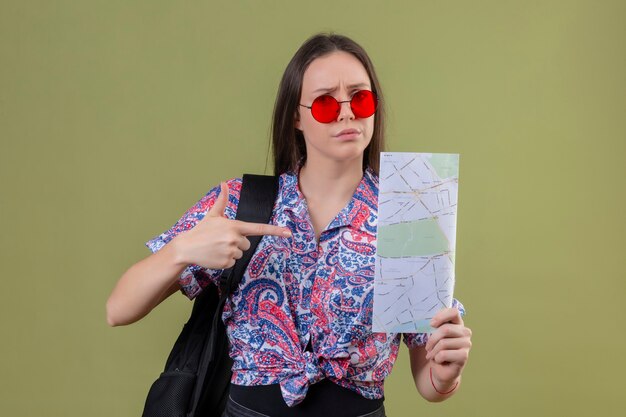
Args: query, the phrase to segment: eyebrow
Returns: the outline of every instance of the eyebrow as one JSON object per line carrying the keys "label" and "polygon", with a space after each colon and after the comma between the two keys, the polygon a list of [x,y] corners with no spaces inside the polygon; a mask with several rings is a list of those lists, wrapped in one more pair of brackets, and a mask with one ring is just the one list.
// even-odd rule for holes
{"label": "eyebrow", "polygon": [[[348,90],[353,90],[359,88],[365,87],[370,88],[368,83],[358,83],[356,84],[352,84],[347,86]],[[337,90],[337,87],[327,87],[323,88],[320,88],[313,91],[312,93],[325,92],[331,92]]]}

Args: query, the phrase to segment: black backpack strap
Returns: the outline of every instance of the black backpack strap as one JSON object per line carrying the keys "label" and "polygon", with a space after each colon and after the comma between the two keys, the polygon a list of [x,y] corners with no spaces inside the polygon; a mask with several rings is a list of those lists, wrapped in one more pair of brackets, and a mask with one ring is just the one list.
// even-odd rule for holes
{"label": "black backpack strap", "polygon": [[[253,223],[268,223],[271,217],[278,190],[278,176],[272,176],[248,174],[244,174],[243,177],[239,203],[235,219]],[[251,246],[235,264],[232,268],[225,270],[222,275],[221,286],[222,294],[230,295],[237,287],[259,243],[263,236],[248,236]]]}
{"label": "black backpack strap", "polygon": [[[233,267],[223,271],[220,281],[220,297],[217,310],[214,316],[210,334],[204,348],[198,370],[197,380],[192,401],[190,416],[195,414],[204,386],[207,370],[211,362],[220,359],[216,353],[219,335],[225,336],[224,326],[221,319],[225,301],[236,289],[260,241],[263,236],[247,236],[251,244],[249,249],[244,252],[242,258],[238,259]],[[238,207],[235,219],[248,222],[261,223],[268,223],[271,217],[278,192],[278,176],[244,174]]]}

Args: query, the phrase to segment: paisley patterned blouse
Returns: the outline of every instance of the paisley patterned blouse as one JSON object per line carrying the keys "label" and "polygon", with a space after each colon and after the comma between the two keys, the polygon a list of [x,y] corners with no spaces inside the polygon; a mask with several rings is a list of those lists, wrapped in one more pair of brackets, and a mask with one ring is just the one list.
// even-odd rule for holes
{"label": "paisley patterned blouse", "polygon": [[[225,306],[223,317],[230,342],[230,356],[234,359],[232,383],[247,386],[279,383],[284,400],[291,407],[304,400],[309,386],[325,378],[371,399],[383,398],[383,381],[391,371],[399,350],[400,334],[372,333],[373,288],[376,242],[378,177],[367,169],[351,200],[325,229],[317,242],[305,199],[299,188],[297,171],[280,175],[278,196],[273,209],[271,224],[289,227],[294,235],[290,238],[263,236],[239,286]],[[184,214],[173,227],[145,243],[155,253],[181,232],[191,229],[213,205],[221,190],[219,186],[212,189]],[[193,299],[207,284],[217,282],[222,270],[207,269],[190,264],[179,277],[184,294]],[[229,201],[224,214],[234,220],[241,188],[241,178],[229,179]],[[402,334],[408,348],[426,344],[427,334]],[[464,315],[463,306],[455,299],[453,304]],[[305,349],[310,342],[312,351]]]}

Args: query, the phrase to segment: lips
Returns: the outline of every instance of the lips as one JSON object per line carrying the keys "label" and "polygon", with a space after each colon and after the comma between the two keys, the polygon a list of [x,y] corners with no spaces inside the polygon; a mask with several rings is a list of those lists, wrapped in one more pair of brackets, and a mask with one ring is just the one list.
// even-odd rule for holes
{"label": "lips", "polygon": [[360,133],[360,131],[356,129],[344,129],[335,135],[336,137],[349,136],[356,135]]}

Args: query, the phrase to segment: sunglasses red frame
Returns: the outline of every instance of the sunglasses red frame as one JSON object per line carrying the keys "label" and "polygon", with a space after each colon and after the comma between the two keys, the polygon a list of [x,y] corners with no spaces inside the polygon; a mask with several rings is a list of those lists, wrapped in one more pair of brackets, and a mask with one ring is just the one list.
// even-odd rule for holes
{"label": "sunglasses red frame", "polygon": [[310,109],[314,119],[321,123],[330,123],[337,120],[341,109],[341,104],[349,102],[352,112],[356,118],[366,118],[370,117],[376,112],[378,101],[376,94],[369,90],[357,90],[350,100],[339,101],[329,94],[322,95],[314,99],[311,106],[299,104],[301,106]]}

